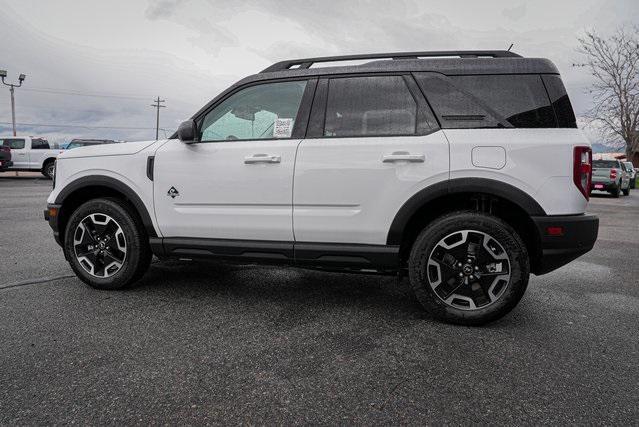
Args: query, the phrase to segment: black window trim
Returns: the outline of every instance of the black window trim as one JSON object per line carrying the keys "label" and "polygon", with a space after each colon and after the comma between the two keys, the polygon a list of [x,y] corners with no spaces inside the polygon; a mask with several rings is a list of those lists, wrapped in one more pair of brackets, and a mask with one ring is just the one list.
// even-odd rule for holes
{"label": "black window trim", "polygon": [[[329,74],[320,76],[312,106],[305,139],[339,139],[387,137],[416,137],[428,135],[436,132],[441,129],[438,119],[423,94],[413,76],[411,72],[365,72],[359,73]],[[389,76],[402,77],[405,84],[416,104],[416,126],[415,133],[411,134],[376,134],[341,136],[328,136],[324,135],[324,131],[327,107],[329,80],[343,78],[366,77],[380,77],[382,76]],[[429,127],[427,118],[429,111],[433,121],[434,128]]]}
{"label": "black window trim", "polygon": [[255,81],[237,87],[227,93],[215,103],[210,105],[193,118],[197,126],[197,131],[200,139],[202,134],[201,126],[206,115],[216,108],[227,99],[246,88],[268,84],[292,81],[304,81],[307,83],[300,102],[291,137],[285,138],[276,138],[272,137],[266,138],[245,139],[235,140],[199,140],[198,143],[223,143],[232,142],[273,141],[300,140],[304,138],[310,113],[311,107],[317,84],[318,77],[297,77]]}

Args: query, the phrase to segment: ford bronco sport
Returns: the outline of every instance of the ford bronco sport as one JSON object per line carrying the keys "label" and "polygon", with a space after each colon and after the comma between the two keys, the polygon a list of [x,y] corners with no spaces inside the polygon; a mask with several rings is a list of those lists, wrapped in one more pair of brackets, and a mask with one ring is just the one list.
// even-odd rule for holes
{"label": "ford bronco sport", "polygon": [[[598,219],[585,213],[591,182],[591,148],[576,126],[574,113],[556,67],[546,59],[524,58],[507,50],[397,53],[302,59],[279,62],[231,86],[192,116],[167,140],[107,145],[69,150],[58,157],[54,187],[44,214],[77,277],[97,289],[119,289],[136,281],[146,272],[152,257],[207,258],[291,265],[335,271],[407,275],[419,302],[437,318],[450,322],[478,325],[508,314],[525,292],[530,274],[543,275],[590,251],[597,237]],[[320,66],[325,62],[357,60],[360,65]]]}

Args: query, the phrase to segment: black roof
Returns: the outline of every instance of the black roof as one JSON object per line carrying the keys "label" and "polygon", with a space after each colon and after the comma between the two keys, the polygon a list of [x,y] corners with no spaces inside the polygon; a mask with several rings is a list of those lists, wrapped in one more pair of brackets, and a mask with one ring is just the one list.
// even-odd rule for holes
{"label": "black roof", "polygon": [[[195,118],[205,110],[239,86],[249,83],[267,80],[344,74],[386,72],[434,72],[446,75],[507,74],[559,74],[558,70],[550,60],[541,58],[526,58],[509,51],[449,51],[403,52],[368,54],[296,59],[283,61],[273,64],[259,73],[247,77],[237,82],[213,99],[191,117]],[[373,60],[360,65],[331,66],[312,68],[310,66],[317,63],[368,59]]]}
{"label": "black roof", "polygon": [[314,63],[375,59],[387,59],[398,60],[428,58],[443,57],[476,58],[522,57],[514,52],[499,50],[494,51],[488,50],[461,50],[459,51],[430,51],[408,52],[380,53],[319,57],[289,60],[281,61],[270,66],[261,72],[281,71],[295,68],[304,69],[309,69]]}
{"label": "black roof", "polygon": [[[272,65],[261,72],[247,77],[236,83],[231,89],[239,85],[256,81],[295,77],[302,77],[341,74],[379,72],[435,72],[447,75],[487,74],[560,74],[551,60],[539,58],[525,58],[513,52],[507,51],[430,51],[428,52],[406,52],[379,54],[368,54],[299,59],[282,61]],[[334,66],[310,68],[314,63],[331,62],[372,59],[372,61],[359,65]]]}

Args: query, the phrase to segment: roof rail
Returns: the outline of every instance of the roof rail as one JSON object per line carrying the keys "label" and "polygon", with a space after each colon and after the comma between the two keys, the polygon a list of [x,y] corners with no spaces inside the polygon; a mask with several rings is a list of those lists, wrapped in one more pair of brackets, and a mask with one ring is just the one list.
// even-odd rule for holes
{"label": "roof rail", "polygon": [[520,57],[522,56],[511,51],[501,50],[461,50],[459,51],[433,51],[411,52],[382,53],[350,55],[309,58],[282,61],[274,64],[261,71],[261,73],[288,70],[292,68],[299,69],[308,69],[315,63],[326,62],[373,59],[417,59],[423,57],[453,57],[468,58],[489,57],[493,58],[514,57]]}

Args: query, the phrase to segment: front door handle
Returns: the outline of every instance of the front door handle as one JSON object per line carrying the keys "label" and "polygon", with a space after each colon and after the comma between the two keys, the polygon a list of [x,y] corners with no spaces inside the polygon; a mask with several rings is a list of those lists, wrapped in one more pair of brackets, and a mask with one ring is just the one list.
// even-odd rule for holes
{"label": "front door handle", "polygon": [[263,154],[254,154],[243,159],[245,164],[268,163],[281,163],[281,156],[277,155]]}
{"label": "front door handle", "polygon": [[389,163],[401,161],[411,162],[418,163],[423,163],[425,160],[425,156],[422,154],[411,154],[405,151],[396,151],[391,154],[382,156],[382,163]]}

